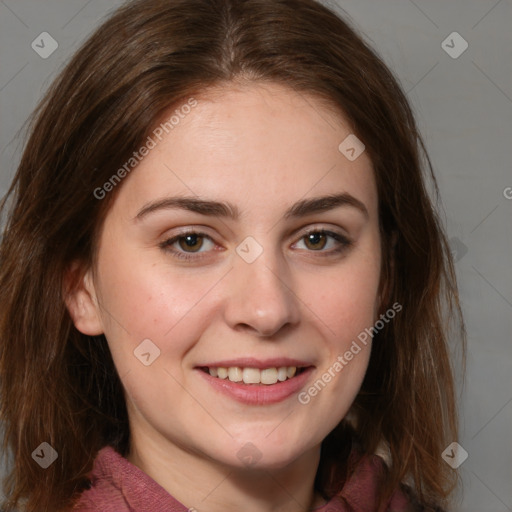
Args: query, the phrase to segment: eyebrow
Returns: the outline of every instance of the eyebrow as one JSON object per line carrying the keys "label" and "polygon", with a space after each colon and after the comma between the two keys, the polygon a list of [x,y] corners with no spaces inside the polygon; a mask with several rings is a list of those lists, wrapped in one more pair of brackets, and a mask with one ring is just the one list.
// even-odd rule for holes
{"label": "eyebrow", "polygon": [[[236,205],[226,202],[221,202],[210,200],[205,200],[194,197],[179,196],[175,197],[169,197],[146,204],[133,219],[136,223],[148,215],[159,210],[180,209],[198,213],[202,215],[228,218],[236,221],[240,216],[240,212]],[[339,207],[351,207],[363,214],[367,220],[370,216],[364,203],[348,193],[341,193],[300,200],[291,206],[284,214],[284,218],[300,218],[312,214],[324,212]]]}

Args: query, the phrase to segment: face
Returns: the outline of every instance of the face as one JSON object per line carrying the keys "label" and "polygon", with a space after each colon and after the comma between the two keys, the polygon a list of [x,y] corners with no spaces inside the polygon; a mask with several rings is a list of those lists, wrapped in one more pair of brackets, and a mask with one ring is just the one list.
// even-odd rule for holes
{"label": "face", "polygon": [[125,180],[102,228],[96,272],[87,274],[85,281],[92,298],[91,314],[74,315],[75,325],[88,335],[104,332],[125,391],[132,435],[139,444],[150,443],[240,468],[249,463],[273,468],[285,466],[302,455],[318,449],[323,439],[345,416],[362,385],[372,345],[358,341],[358,335],[375,323],[379,306],[380,250],[377,192],[371,163],[365,152],[351,162],[337,147],[352,133],[347,121],[312,97],[300,95],[279,85],[251,85],[218,89],[196,97],[197,105],[163,136]]}

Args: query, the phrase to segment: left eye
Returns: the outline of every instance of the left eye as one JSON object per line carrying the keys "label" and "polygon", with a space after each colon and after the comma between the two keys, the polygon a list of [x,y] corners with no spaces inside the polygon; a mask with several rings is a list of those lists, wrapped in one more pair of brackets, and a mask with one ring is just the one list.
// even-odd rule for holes
{"label": "left eye", "polygon": [[328,244],[330,238],[331,246],[326,249],[332,249],[332,241],[335,240],[339,242],[341,237],[335,233],[332,233],[324,231],[313,231],[308,233],[301,238],[299,242],[303,242],[307,249],[315,251],[319,251],[325,249]]}

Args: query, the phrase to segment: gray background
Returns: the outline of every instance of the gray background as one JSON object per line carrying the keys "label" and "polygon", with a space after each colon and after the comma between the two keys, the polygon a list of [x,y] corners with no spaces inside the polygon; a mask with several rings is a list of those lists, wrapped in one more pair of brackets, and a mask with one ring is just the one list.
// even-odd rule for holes
{"label": "gray background", "polygon": [[[460,467],[464,483],[457,512],[512,512],[512,356],[511,339],[512,313],[512,274],[510,270],[512,194],[511,152],[512,98],[512,4],[511,0],[336,0],[327,4],[344,11],[344,15],[364,34],[398,76],[413,106],[438,177],[443,205],[442,215],[457,261],[457,273],[468,332],[468,365],[465,383],[458,377],[461,418],[461,444],[470,456]],[[0,193],[4,196],[19,160],[23,142],[19,130],[58,71],[86,37],[120,1],[114,0],[0,0]],[[58,42],[58,49],[45,60],[30,47],[32,42],[45,30]],[[442,48],[442,42],[455,30],[468,42],[468,49],[455,59]],[[462,46],[448,38],[447,44],[458,50]]]}

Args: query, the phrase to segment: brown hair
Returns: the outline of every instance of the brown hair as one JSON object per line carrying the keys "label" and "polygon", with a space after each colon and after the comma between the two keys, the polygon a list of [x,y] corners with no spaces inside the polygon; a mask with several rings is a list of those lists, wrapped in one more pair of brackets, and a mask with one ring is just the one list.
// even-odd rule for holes
{"label": "brown hair", "polygon": [[[354,437],[366,453],[374,453],[381,442],[388,443],[391,462],[381,494],[382,504],[407,477],[421,502],[444,505],[457,483],[457,474],[441,458],[442,450],[458,437],[458,422],[448,340],[451,321],[455,319],[465,355],[465,333],[451,254],[443,230],[425,186],[428,177],[438,198],[437,184],[406,97],[388,69],[362,39],[333,12],[312,0],[135,0],[124,5],[93,34],[57,78],[35,112],[27,144],[11,187],[2,203],[2,212],[9,197],[13,199],[0,249],[0,406],[5,429],[3,447],[13,453],[13,466],[4,483],[6,512],[22,505],[24,511],[66,510],[88,484],[87,474],[99,449],[109,444],[125,455],[130,439],[123,390],[104,336],[89,337],[76,330],[64,303],[66,276],[73,262],[81,263],[70,275],[76,284],[86,269],[94,265],[98,238],[104,218],[122,183],[99,201],[94,194],[141,145],[168,109],[209,88],[237,80],[279,83],[317,98],[343,113],[365,145],[373,164],[379,196],[380,227],[383,241],[381,289],[385,297],[382,312],[397,301],[404,309],[375,336],[368,371],[351,411],[357,418],[357,429],[344,420],[325,440],[315,486],[328,498],[338,491],[351,470],[342,464]],[[30,454],[45,440],[58,452],[58,459],[46,470],[35,463]]]}

